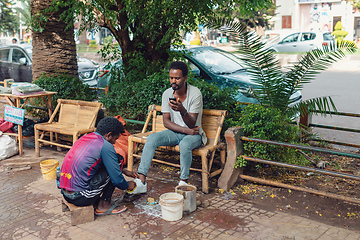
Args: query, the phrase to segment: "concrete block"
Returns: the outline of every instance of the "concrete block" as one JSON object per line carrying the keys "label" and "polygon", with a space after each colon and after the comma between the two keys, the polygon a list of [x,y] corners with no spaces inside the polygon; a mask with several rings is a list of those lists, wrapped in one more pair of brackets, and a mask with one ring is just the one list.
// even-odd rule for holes
{"label": "concrete block", "polygon": [[68,203],[62,196],[62,210],[65,211],[70,210],[71,214],[71,225],[75,226],[76,225],[94,221],[94,210],[93,206],[86,206],[82,207],[76,206],[70,203]]}

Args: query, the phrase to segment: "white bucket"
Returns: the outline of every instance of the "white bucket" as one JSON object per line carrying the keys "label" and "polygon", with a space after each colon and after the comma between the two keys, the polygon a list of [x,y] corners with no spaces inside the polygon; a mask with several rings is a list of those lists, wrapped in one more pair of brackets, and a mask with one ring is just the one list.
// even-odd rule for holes
{"label": "white bucket", "polygon": [[181,219],[183,215],[183,211],[184,199],[183,195],[173,192],[169,193],[166,193],[161,195],[159,200],[161,207],[162,217],[164,220],[171,221],[175,221]]}
{"label": "white bucket", "polygon": [[183,211],[190,212],[192,212],[196,210],[196,192],[197,188],[195,186],[191,185],[180,185],[175,188],[175,192],[183,195],[184,197],[184,206]]}

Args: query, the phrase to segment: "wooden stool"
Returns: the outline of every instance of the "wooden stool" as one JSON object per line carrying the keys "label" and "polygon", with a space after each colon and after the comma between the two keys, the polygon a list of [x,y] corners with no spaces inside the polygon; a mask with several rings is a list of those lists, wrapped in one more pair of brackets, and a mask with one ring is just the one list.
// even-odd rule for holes
{"label": "wooden stool", "polygon": [[89,222],[94,221],[94,209],[92,205],[82,207],[76,206],[66,201],[62,195],[62,210],[63,212],[68,211],[70,210],[71,214],[71,225],[76,225],[85,223]]}

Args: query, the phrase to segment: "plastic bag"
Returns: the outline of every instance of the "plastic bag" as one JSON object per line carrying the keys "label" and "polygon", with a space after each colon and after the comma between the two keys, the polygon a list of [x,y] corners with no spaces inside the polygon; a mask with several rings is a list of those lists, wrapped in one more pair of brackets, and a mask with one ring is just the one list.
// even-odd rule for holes
{"label": "plastic bag", "polygon": [[11,137],[7,135],[3,135],[1,131],[0,133],[0,160],[2,160],[10,157],[18,153],[18,148],[15,140],[11,138]]}
{"label": "plastic bag", "polygon": [[[26,118],[25,117],[24,122],[22,128],[22,135],[25,136],[34,136],[34,125],[36,124],[33,120]],[[18,126],[16,123],[15,126],[13,128],[15,132],[18,132]]]}
{"label": "plastic bag", "polygon": [[34,93],[40,93],[46,91],[35,84],[30,83],[18,82],[14,82],[11,86],[12,94],[17,95],[26,95]]}
{"label": "plastic bag", "polygon": [[14,125],[12,122],[5,121],[3,118],[0,118],[0,131],[3,132],[14,133],[13,129],[12,129]]}

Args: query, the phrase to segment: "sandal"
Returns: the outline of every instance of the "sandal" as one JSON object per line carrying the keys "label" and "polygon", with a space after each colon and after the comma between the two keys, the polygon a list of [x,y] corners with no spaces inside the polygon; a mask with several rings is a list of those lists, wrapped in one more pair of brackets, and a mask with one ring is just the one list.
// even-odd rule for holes
{"label": "sandal", "polygon": [[127,209],[127,207],[125,206],[122,208],[118,210],[115,210],[116,206],[117,208],[118,206],[119,205],[115,204],[113,205],[107,210],[102,212],[100,211],[96,208],[94,212],[96,216],[111,215],[118,214],[126,211]]}

